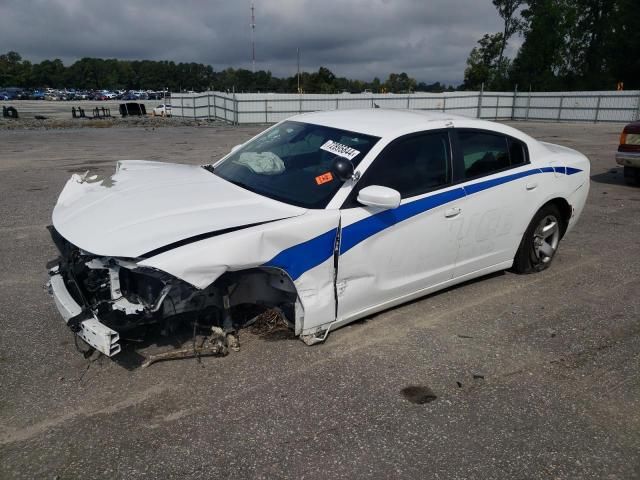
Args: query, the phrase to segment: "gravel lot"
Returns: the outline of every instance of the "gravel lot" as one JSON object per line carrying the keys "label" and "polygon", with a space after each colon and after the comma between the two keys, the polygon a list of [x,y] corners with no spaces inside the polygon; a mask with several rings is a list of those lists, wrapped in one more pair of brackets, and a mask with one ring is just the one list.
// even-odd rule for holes
{"label": "gravel lot", "polygon": [[[73,339],[42,286],[46,282],[45,262],[57,255],[45,229],[59,191],[71,173],[92,170],[109,173],[115,160],[131,158],[196,163],[209,162],[258,131],[261,127],[195,126],[44,130],[0,130],[0,404],[0,478],[423,478],[563,478],[640,478],[640,188],[627,186],[613,160],[621,125],[517,123],[517,127],[541,139],[579,149],[592,159],[592,184],[588,204],[579,225],[562,243],[552,269],[537,275],[498,274],[435,294],[333,332],[324,344],[309,348],[297,340],[266,340],[241,334],[242,350],[225,357],[159,363],[147,369],[138,368],[141,355],[166,349],[169,345],[128,346],[120,359],[85,359],[75,350]],[[400,392],[411,385],[428,387],[438,399],[424,404],[410,403]]]}

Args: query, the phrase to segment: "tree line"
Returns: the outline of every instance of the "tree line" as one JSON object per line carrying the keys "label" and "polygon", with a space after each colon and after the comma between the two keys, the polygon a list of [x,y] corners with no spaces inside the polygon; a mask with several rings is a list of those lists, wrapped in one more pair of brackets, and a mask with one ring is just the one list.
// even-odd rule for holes
{"label": "tree line", "polygon": [[[475,90],[510,91],[516,88],[542,91],[565,90],[610,90],[622,83],[625,89],[640,89],[640,13],[637,0],[492,0],[503,23],[502,31],[485,34],[471,51],[466,63],[464,83],[456,89]],[[416,91],[436,92],[453,91],[453,87],[435,83],[418,82],[405,73],[391,73],[386,80],[360,81],[337,76],[326,67],[321,67],[315,72],[304,72],[284,78],[274,77],[270,71],[227,68],[216,72],[210,65],[165,61],[83,58],[66,67],[60,59],[32,63],[23,59],[16,51],[0,55],[0,87],[101,89],[193,91],[214,90],[243,92],[314,93],[338,93],[343,92],[404,93]],[[506,57],[507,45],[516,38],[523,41],[513,58]]]}
{"label": "tree line", "polygon": [[[611,90],[621,87],[628,89],[640,89],[640,13],[638,0],[492,0],[503,22],[503,31],[484,35],[470,53],[465,71],[463,89],[478,90],[484,84],[485,89],[494,91],[520,89],[530,89],[540,91],[575,90]],[[519,36],[523,41],[513,59],[505,57],[504,52],[509,41]]]}
{"label": "tree line", "polygon": [[202,91],[212,89],[222,91],[291,93],[301,91],[307,93],[330,93],[371,91],[376,93],[380,92],[403,93],[414,91],[440,92],[454,88],[437,82],[429,84],[418,82],[405,73],[391,73],[385,81],[375,78],[369,82],[338,77],[326,67],[320,67],[317,72],[305,72],[284,78],[277,78],[269,71],[260,70],[255,72],[245,69],[228,68],[217,72],[211,66],[198,63],[177,63],[170,61],[128,60],[84,58],[67,67],[58,59],[33,63],[23,59],[16,51],[0,55],[0,87],[41,88],[72,88],[84,90],[159,90],[181,91],[185,90]]}

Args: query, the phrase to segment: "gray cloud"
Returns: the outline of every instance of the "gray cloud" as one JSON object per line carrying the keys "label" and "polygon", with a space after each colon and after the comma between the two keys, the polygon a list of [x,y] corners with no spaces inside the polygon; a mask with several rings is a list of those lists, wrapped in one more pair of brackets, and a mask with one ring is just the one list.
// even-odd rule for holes
{"label": "gray cloud", "polygon": [[[489,0],[254,0],[256,11],[256,42],[257,68],[271,71],[278,76],[291,76],[296,70],[296,48],[300,48],[302,68],[309,71],[325,66],[339,76],[369,80],[376,76],[384,80],[392,72],[404,71],[421,81],[461,83],[467,54],[483,34],[500,31],[501,21]],[[235,1],[188,0],[180,2],[163,0],[0,0],[0,43],[3,52],[14,50],[31,61],[60,57],[66,64],[83,57],[133,59],[165,59],[180,62],[200,62],[213,65],[215,69],[251,67],[250,20],[250,0]]]}

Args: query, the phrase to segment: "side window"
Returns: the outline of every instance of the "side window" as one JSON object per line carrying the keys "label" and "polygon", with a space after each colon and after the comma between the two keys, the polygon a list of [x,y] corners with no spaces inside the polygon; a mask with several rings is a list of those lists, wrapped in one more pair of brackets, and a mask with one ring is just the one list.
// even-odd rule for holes
{"label": "side window", "polygon": [[477,131],[462,131],[458,132],[459,143],[464,163],[465,178],[473,178],[491,174],[501,170],[525,164],[527,163],[527,150],[523,142],[503,135]]}
{"label": "side window", "polygon": [[447,132],[439,132],[417,135],[399,140],[387,148],[373,163],[367,170],[358,185],[358,190],[370,185],[380,185],[395,189],[400,192],[402,199],[422,194],[440,186],[450,183],[451,179],[449,137]]}
{"label": "side window", "polygon": [[509,154],[507,140],[506,136],[474,131],[459,131],[458,136],[464,162],[465,179],[490,174],[496,171],[510,167]]}
{"label": "side window", "polygon": [[523,142],[512,138],[508,138],[509,146],[509,153],[511,166],[515,166],[522,165],[527,163],[527,151],[526,147]]}

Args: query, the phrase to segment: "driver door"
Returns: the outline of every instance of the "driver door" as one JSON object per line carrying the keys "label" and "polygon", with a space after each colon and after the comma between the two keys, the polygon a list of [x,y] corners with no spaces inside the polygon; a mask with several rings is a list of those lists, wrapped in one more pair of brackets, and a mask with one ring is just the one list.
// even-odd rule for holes
{"label": "driver door", "polygon": [[[402,302],[452,278],[458,251],[459,210],[457,205],[464,196],[462,188],[451,185],[452,174],[451,145],[448,129],[409,135],[392,142],[369,167],[355,187],[341,211],[340,252],[336,277],[336,287],[338,306],[337,322],[344,323]],[[357,193],[370,184],[385,186],[401,192],[401,202],[399,208],[386,210],[357,203]]]}

